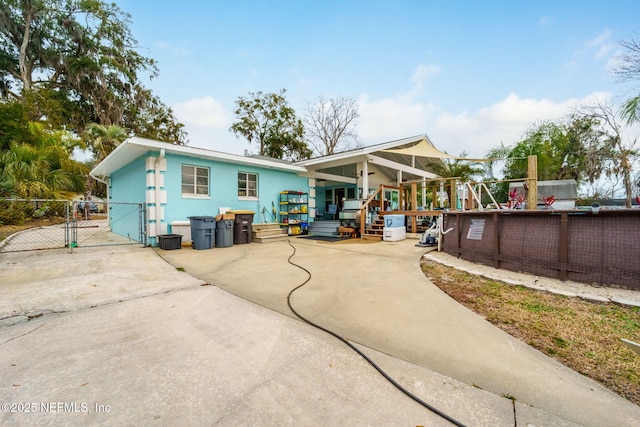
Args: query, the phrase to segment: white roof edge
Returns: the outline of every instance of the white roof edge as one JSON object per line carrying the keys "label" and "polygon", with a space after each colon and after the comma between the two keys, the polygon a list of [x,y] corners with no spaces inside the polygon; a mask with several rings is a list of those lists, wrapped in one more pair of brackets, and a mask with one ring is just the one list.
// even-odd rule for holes
{"label": "white roof edge", "polygon": [[241,163],[295,171],[300,172],[305,172],[306,168],[299,166],[294,163],[288,163],[276,159],[272,160],[263,158],[259,158],[249,157],[241,155],[222,152],[208,149],[172,144],[143,138],[137,137],[131,138],[133,144],[144,146],[151,146],[158,149],[164,148],[168,152],[195,156],[200,157],[237,163]]}
{"label": "white roof edge", "polygon": [[114,171],[108,166],[113,160],[119,156],[120,151],[128,151],[135,147],[142,149],[142,151],[154,151],[163,149],[168,153],[200,158],[267,168],[297,172],[305,172],[308,170],[303,166],[292,163],[287,163],[280,161],[261,158],[256,158],[221,152],[207,149],[184,146],[138,137],[132,137],[127,139],[122,143],[99,164],[94,167],[90,174],[102,175],[106,175]]}

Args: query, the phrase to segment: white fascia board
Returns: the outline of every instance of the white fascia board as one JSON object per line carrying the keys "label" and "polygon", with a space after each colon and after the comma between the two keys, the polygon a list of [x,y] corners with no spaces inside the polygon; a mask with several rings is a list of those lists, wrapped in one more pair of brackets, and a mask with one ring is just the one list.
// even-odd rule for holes
{"label": "white fascia board", "polygon": [[224,162],[256,166],[266,168],[292,171],[299,172],[305,172],[306,168],[292,164],[269,159],[255,158],[211,150],[165,143],[157,141],[140,138],[131,138],[137,140],[131,142],[153,148],[158,150],[162,148],[168,153],[219,161]]}
{"label": "white fascia board", "polygon": [[[308,176],[317,179],[323,179],[329,181],[333,181],[345,183],[356,184],[358,180],[355,178],[319,172],[311,172]],[[305,173],[304,176],[307,176]]]}
{"label": "white fascia board", "polygon": [[320,163],[312,164],[305,165],[308,170],[311,171],[319,169],[326,169],[350,164],[359,163],[367,159],[366,155],[358,154],[360,155],[354,156],[354,155],[346,157],[339,158],[327,161]]}
{"label": "white fascia board", "polygon": [[390,168],[396,170],[409,173],[420,176],[426,178],[439,178],[439,175],[416,168],[395,162],[375,156],[369,154],[368,158],[371,163]]}
{"label": "white fascia board", "polygon": [[265,159],[255,158],[209,150],[178,145],[137,137],[133,137],[126,140],[121,144],[98,165],[91,172],[92,175],[103,176],[107,176],[141,155],[151,151],[158,151],[163,148],[167,153],[223,162],[245,165],[249,165],[263,168],[289,171],[299,173],[303,173],[307,170],[304,166]]}

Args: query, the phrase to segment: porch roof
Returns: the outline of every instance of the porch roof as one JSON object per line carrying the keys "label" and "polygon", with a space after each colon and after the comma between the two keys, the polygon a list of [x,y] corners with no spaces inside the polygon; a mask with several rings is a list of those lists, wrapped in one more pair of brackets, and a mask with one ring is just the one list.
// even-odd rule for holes
{"label": "porch roof", "polygon": [[356,182],[362,175],[362,163],[366,162],[382,174],[385,181],[396,181],[398,170],[402,172],[403,180],[418,180],[422,178],[438,178],[437,174],[433,173],[434,166],[443,163],[443,158],[455,158],[445,153],[437,150],[426,134],[416,136],[382,143],[325,156],[318,157],[297,162],[296,164],[307,168],[311,176],[323,177],[327,180],[334,180],[340,182]]}

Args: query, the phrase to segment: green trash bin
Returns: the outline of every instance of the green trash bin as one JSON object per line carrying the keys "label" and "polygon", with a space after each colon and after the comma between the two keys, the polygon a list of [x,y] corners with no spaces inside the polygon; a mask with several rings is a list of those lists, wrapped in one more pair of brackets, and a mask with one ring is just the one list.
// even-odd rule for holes
{"label": "green trash bin", "polygon": [[190,222],[192,247],[197,250],[210,249],[214,247],[215,241],[215,235],[216,221],[214,216],[193,216],[189,218]]}

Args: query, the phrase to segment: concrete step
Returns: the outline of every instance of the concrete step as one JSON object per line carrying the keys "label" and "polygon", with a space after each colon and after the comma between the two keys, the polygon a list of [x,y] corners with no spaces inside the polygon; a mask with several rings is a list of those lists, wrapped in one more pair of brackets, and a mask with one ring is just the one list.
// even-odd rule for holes
{"label": "concrete step", "polygon": [[382,241],[383,239],[383,235],[364,233],[366,234],[361,235],[362,239],[369,240]]}
{"label": "concrete step", "polygon": [[315,236],[332,237],[339,237],[339,233],[337,231],[333,232],[329,231],[315,231],[311,232],[310,230],[309,235]]}
{"label": "concrete step", "polygon": [[256,224],[252,224],[252,231],[259,231],[266,230],[281,229],[280,225],[277,223],[260,223]]}
{"label": "concrete step", "polygon": [[321,221],[315,221],[309,225],[309,234],[317,235],[330,236],[337,232],[337,231],[340,226],[340,221],[328,220],[323,220]]}
{"label": "concrete step", "polygon": [[264,237],[268,236],[286,234],[286,229],[285,229],[278,227],[277,228],[273,228],[261,229],[258,230],[254,229],[252,231],[252,236],[253,238],[258,237]]}
{"label": "concrete step", "polygon": [[289,237],[291,237],[286,234],[282,234],[278,235],[258,236],[252,239],[252,242],[257,243],[268,243],[282,241],[286,241]]}

